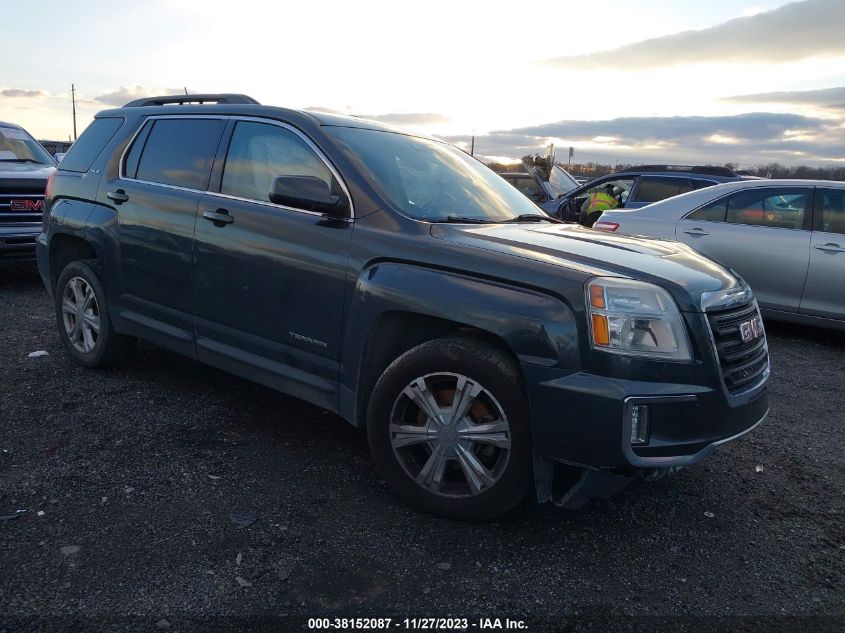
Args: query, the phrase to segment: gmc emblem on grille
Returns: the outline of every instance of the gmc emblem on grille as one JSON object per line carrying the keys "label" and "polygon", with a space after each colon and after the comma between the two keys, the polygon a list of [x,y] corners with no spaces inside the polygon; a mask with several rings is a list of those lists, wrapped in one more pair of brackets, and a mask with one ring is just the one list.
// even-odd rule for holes
{"label": "gmc emblem on grille", "polygon": [[44,208],[44,200],[14,199],[12,199],[10,205],[11,211],[24,212],[43,212]]}
{"label": "gmc emblem on grille", "polygon": [[755,316],[755,317],[739,324],[739,330],[743,342],[747,343],[756,339],[763,335],[763,327],[760,318]]}

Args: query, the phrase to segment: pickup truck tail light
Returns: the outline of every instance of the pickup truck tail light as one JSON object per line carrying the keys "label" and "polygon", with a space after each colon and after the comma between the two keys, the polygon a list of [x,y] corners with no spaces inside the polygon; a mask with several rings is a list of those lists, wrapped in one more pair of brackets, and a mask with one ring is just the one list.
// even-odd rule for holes
{"label": "pickup truck tail light", "polygon": [[599,230],[605,231],[614,232],[620,227],[619,223],[612,222],[608,221],[603,221],[599,220],[594,223],[592,228]]}

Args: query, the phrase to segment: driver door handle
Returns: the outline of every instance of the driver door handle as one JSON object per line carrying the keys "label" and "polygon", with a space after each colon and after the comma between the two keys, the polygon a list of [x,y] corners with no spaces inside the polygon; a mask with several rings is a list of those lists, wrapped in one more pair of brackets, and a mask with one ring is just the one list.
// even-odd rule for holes
{"label": "driver door handle", "polygon": [[840,247],[839,244],[833,243],[826,243],[828,244],[814,246],[818,250],[829,252],[845,252],[845,247]]}
{"label": "driver door handle", "polygon": [[218,209],[215,211],[205,211],[203,214],[203,218],[213,222],[216,226],[221,227],[234,222],[234,218],[230,215],[226,209]]}
{"label": "driver door handle", "polygon": [[703,236],[709,235],[709,233],[700,228],[696,227],[688,230],[684,230],[683,232],[689,235],[694,237]]}

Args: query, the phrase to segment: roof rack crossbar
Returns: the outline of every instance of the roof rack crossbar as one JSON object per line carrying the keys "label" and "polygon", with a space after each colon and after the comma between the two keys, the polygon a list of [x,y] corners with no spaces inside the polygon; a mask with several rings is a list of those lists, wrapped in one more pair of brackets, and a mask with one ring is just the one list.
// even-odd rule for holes
{"label": "roof rack crossbar", "polygon": [[259,105],[259,102],[251,97],[241,94],[182,94],[180,95],[170,95],[141,98],[128,103],[123,107],[136,107],[191,104],[203,104],[207,103],[226,104],[248,104]]}

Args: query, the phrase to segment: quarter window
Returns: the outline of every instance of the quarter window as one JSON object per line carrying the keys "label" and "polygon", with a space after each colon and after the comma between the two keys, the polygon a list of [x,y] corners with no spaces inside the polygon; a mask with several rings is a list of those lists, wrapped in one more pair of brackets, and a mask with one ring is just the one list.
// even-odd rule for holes
{"label": "quarter window", "polygon": [[269,195],[274,179],[281,176],[314,176],[324,181],[334,193],[340,189],[330,169],[306,142],[291,130],[275,125],[245,121],[241,121],[236,124],[230,144],[223,174],[221,193],[269,203]]}
{"label": "quarter window", "polygon": [[687,219],[703,221],[721,222],[725,221],[727,206],[727,198],[722,198],[699,209],[688,215]]}
{"label": "quarter window", "polygon": [[[213,161],[225,123],[222,119],[158,119],[154,121],[147,136],[143,133],[138,136],[127,158],[126,170],[134,166],[135,145],[142,144],[135,177],[139,180],[200,190],[205,190]],[[127,172],[127,176],[132,177],[131,173]]]}
{"label": "quarter window", "polygon": [[839,189],[828,189],[824,190],[819,190],[821,197],[821,227],[817,226],[817,230],[832,233],[845,234],[845,190]]}
{"label": "quarter window", "polygon": [[730,223],[792,229],[801,229],[804,225],[804,221],[810,190],[802,188],[765,188],[744,191],[734,194],[728,199],[726,221]]}
{"label": "quarter window", "polygon": [[87,172],[91,167],[98,156],[124,122],[124,118],[96,118],[73,144],[58,168],[64,171]]}

